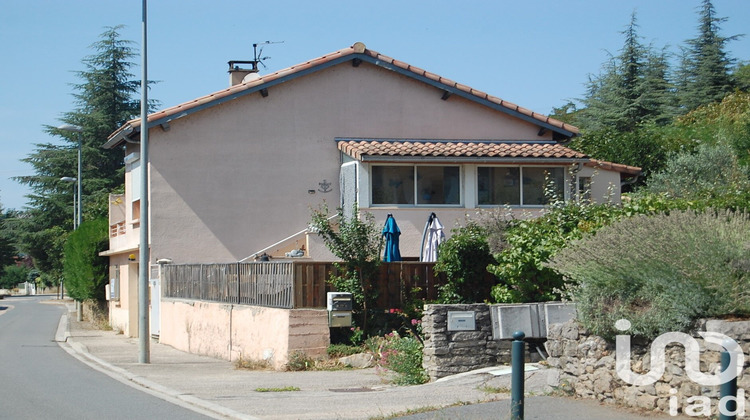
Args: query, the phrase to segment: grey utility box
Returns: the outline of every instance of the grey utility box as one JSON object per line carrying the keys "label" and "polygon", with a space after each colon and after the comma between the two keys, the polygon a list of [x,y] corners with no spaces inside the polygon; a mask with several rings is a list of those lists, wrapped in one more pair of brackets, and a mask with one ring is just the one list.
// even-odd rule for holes
{"label": "grey utility box", "polygon": [[490,310],[494,339],[510,339],[515,331],[523,331],[527,338],[545,338],[550,325],[557,323],[564,323],[576,317],[576,304],[564,302],[545,302],[543,303],[511,304],[498,304],[490,306]]}
{"label": "grey utility box", "polygon": [[352,318],[353,302],[351,293],[339,292],[327,292],[327,304],[329,327],[351,327],[352,323]]}

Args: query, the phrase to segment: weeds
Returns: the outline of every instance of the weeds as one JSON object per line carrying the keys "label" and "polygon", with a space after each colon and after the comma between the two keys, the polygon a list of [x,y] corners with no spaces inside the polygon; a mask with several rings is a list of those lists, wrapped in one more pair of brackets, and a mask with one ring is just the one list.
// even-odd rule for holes
{"label": "weeds", "polygon": [[327,349],[327,353],[329,357],[336,358],[357,354],[363,352],[362,346],[353,346],[342,344],[331,344]]}
{"label": "weeds", "polygon": [[267,360],[263,360],[249,359],[243,358],[241,354],[240,356],[235,362],[235,369],[252,370],[269,370],[271,367]]}
{"label": "weeds", "polygon": [[490,386],[485,384],[477,388],[479,390],[488,394],[509,394],[510,392],[510,388],[506,387],[496,387]]}
{"label": "weeds", "polygon": [[273,388],[256,388],[255,391],[258,392],[291,392],[300,391],[300,387],[290,386],[289,386],[281,388],[277,387]]}

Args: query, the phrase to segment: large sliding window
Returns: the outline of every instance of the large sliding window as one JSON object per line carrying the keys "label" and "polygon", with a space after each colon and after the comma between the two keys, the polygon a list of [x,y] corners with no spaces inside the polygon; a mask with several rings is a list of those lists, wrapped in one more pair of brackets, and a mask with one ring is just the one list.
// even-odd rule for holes
{"label": "large sliding window", "polygon": [[372,166],[371,178],[372,204],[377,205],[415,205],[460,205],[461,194],[460,187],[460,166],[416,166],[412,165],[394,166],[379,166]]}
{"label": "large sliding window", "polygon": [[522,206],[545,205],[555,196],[559,199],[563,199],[564,189],[564,169],[560,167],[537,167],[526,166],[522,167],[479,167],[477,173],[478,205],[518,205]]}

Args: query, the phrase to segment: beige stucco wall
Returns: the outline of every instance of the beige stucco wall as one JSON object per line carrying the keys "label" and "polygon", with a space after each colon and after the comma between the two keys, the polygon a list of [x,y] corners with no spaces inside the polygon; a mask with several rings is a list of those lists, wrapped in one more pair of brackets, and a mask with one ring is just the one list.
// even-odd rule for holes
{"label": "beige stucco wall", "polygon": [[123,332],[127,337],[138,337],[138,264],[127,261],[128,256],[124,254],[110,257],[110,267],[117,265],[120,267],[120,300],[109,300],[109,324],[115,330]]}
{"label": "beige stucco wall", "polygon": [[580,176],[591,177],[591,197],[594,202],[603,203],[613,203],[617,204],[621,202],[621,186],[620,173],[612,171],[605,170],[598,168],[594,168],[583,166],[578,174]]}
{"label": "beige stucco wall", "polygon": [[[235,261],[248,256],[283,238],[305,229],[310,219],[310,210],[325,201],[333,210],[339,203],[338,184],[340,157],[334,141],[336,137],[479,139],[546,139],[537,136],[538,127],[455,96],[446,101],[440,99],[442,91],[366,63],[357,68],[346,63],[270,88],[266,99],[258,93],[172,121],[168,132],[155,127],[150,134],[151,181],[151,221],[152,259],[171,258],[175,263]],[[323,181],[331,183],[330,192],[321,192]]]}
{"label": "beige stucco wall", "polygon": [[161,304],[161,329],[160,342],[174,347],[179,350],[234,361],[241,357],[248,360],[267,360],[274,368],[281,369],[288,361],[289,356],[296,351],[301,351],[312,357],[323,357],[330,340],[327,322],[327,314],[326,310],[301,309],[293,310],[170,299],[164,299]]}

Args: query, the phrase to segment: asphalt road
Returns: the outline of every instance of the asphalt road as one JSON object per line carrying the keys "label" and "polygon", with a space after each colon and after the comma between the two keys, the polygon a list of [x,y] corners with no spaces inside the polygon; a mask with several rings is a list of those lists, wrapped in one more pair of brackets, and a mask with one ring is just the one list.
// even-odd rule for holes
{"label": "asphalt road", "polygon": [[205,419],[210,418],[137,390],[93,369],[71,356],[54,341],[59,321],[65,310],[64,306],[40,302],[53,296],[11,297],[0,300],[0,419],[73,419],[77,420],[94,419]]}

